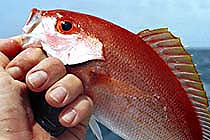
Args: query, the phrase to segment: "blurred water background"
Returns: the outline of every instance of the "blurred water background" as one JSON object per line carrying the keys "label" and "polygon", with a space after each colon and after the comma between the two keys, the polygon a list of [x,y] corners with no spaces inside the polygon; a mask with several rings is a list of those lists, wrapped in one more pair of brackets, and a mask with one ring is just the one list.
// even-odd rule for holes
{"label": "blurred water background", "polygon": [[[187,1],[179,0],[134,0],[130,1],[124,0],[119,1],[113,0],[67,0],[33,0],[27,1],[21,0],[17,1],[9,0],[2,0],[0,3],[0,16],[1,20],[0,33],[0,38],[10,37],[21,33],[21,29],[25,22],[29,13],[31,8],[35,7],[41,9],[66,9],[94,15],[110,21],[127,29],[135,33],[147,28],[153,29],[163,27],[168,27],[175,35],[180,37],[184,45],[187,46],[187,50],[193,55],[193,60],[197,65],[198,72],[201,74],[201,78],[204,83],[205,90],[207,91],[209,98],[210,96],[210,26],[210,0],[191,0]],[[103,130],[103,134],[106,140],[119,140],[122,139],[113,134],[107,129],[101,126]],[[95,140],[95,139],[91,132],[88,130],[87,140]]]}

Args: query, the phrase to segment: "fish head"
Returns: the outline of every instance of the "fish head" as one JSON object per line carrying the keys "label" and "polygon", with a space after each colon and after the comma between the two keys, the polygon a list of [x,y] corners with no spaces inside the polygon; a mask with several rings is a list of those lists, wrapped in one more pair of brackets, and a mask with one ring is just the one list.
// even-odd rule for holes
{"label": "fish head", "polygon": [[72,65],[82,63],[91,60],[104,60],[103,51],[103,43],[96,37],[92,34],[90,29],[88,27],[90,21],[87,17],[82,14],[74,12],[63,10],[50,10],[44,11],[33,8],[35,9],[32,9],[27,21],[23,28],[24,36],[28,37],[26,45],[31,44],[35,42],[40,42],[44,50],[47,54],[49,56],[55,57],[59,59],[66,65]]}

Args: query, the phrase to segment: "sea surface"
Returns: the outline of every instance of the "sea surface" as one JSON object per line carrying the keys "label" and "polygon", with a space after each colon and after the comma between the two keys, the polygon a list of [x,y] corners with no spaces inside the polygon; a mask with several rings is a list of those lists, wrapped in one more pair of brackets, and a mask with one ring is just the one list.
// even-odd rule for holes
{"label": "sea surface", "polygon": [[[201,80],[203,81],[205,90],[206,90],[209,102],[210,102],[210,46],[208,50],[208,48],[202,49],[192,49],[188,48],[187,50],[193,57],[193,61],[195,65],[196,63],[197,70],[198,72],[201,76]],[[100,126],[102,130],[102,134],[104,138],[104,140],[123,140],[123,139],[119,137],[103,126],[101,124]],[[87,140],[97,140],[93,134],[91,132],[89,128],[88,127],[87,137],[86,135]]]}

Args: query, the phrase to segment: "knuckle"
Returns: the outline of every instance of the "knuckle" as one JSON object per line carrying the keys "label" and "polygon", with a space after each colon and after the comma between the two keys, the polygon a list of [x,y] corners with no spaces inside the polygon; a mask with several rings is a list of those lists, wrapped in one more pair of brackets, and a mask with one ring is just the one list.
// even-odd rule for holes
{"label": "knuckle", "polygon": [[23,51],[18,55],[9,63],[7,67],[18,66],[22,68],[23,69],[27,69],[27,67],[31,67],[38,63],[40,61],[45,58],[45,56],[41,49],[37,48],[27,48],[27,49]]}
{"label": "knuckle", "polygon": [[62,82],[65,88],[67,89],[70,96],[68,97],[70,97],[69,100],[70,101],[74,100],[76,97],[82,94],[84,90],[83,87],[82,81],[74,75],[70,74],[67,74],[64,78],[64,80]]}
{"label": "knuckle", "polygon": [[48,68],[50,72],[51,71],[53,70],[51,69],[55,70],[53,69],[57,70],[53,72],[56,73],[61,73],[62,71],[62,73],[66,71],[65,67],[62,62],[58,59],[53,57],[49,57],[45,59],[41,62],[41,67]]}
{"label": "knuckle", "polygon": [[64,68],[64,65],[62,61],[57,58],[53,57],[48,57],[47,61],[53,62],[54,64],[58,65],[62,65]]}
{"label": "knuckle", "polygon": [[93,106],[93,102],[92,99],[88,96],[84,95],[80,97],[83,99],[81,99],[86,107],[87,107],[87,109],[92,111],[94,104]]}
{"label": "knuckle", "polygon": [[90,97],[86,96],[87,99],[89,103],[90,108],[93,108],[94,106],[92,99]]}
{"label": "knuckle", "polygon": [[67,74],[65,77],[66,80],[70,81],[74,81],[74,83],[78,83],[76,84],[82,86],[83,85],[82,82],[76,75],[72,74]]}
{"label": "knuckle", "polygon": [[40,59],[41,57],[43,59],[45,56],[44,52],[39,48],[28,48],[22,52],[21,55],[23,55],[24,57],[31,58],[35,58],[33,57],[38,58]]}
{"label": "knuckle", "polygon": [[49,58],[46,58],[41,61],[33,68],[32,69],[30,72],[37,71],[37,70],[41,70],[45,71],[50,75],[48,76],[54,77],[54,76],[58,77],[56,76],[60,77],[60,75],[64,75],[66,72],[65,68],[58,60],[51,57],[47,57]]}
{"label": "knuckle", "polygon": [[61,60],[55,57],[49,57],[49,58],[54,60],[58,62],[58,63],[62,63],[63,64]]}

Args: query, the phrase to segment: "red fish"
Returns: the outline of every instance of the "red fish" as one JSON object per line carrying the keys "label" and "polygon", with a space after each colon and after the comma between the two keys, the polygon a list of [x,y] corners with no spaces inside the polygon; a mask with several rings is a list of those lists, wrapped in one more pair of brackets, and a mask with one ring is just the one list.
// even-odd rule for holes
{"label": "red fish", "polygon": [[24,28],[25,35],[31,39],[26,43],[32,43],[35,41],[40,41],[46,53],[50,56],[59,58],[68,68],[68,72],[76,75],[83,81],[85,88],[85,94],[89,95],[93,100],[95,105],[94,118],[124,139],[137,140],[210,140],[210,114],[208,110],[208,100],[201,81],[195,67],[192,62],[191,55],[186,52],[181,43],[180,39],[171,34],[167,29],[145,30],[137,34],[132,33],[114,24],[99,18],[92,16],[75,12],[63,10],[57,10],[41,11],[34,8]]}

